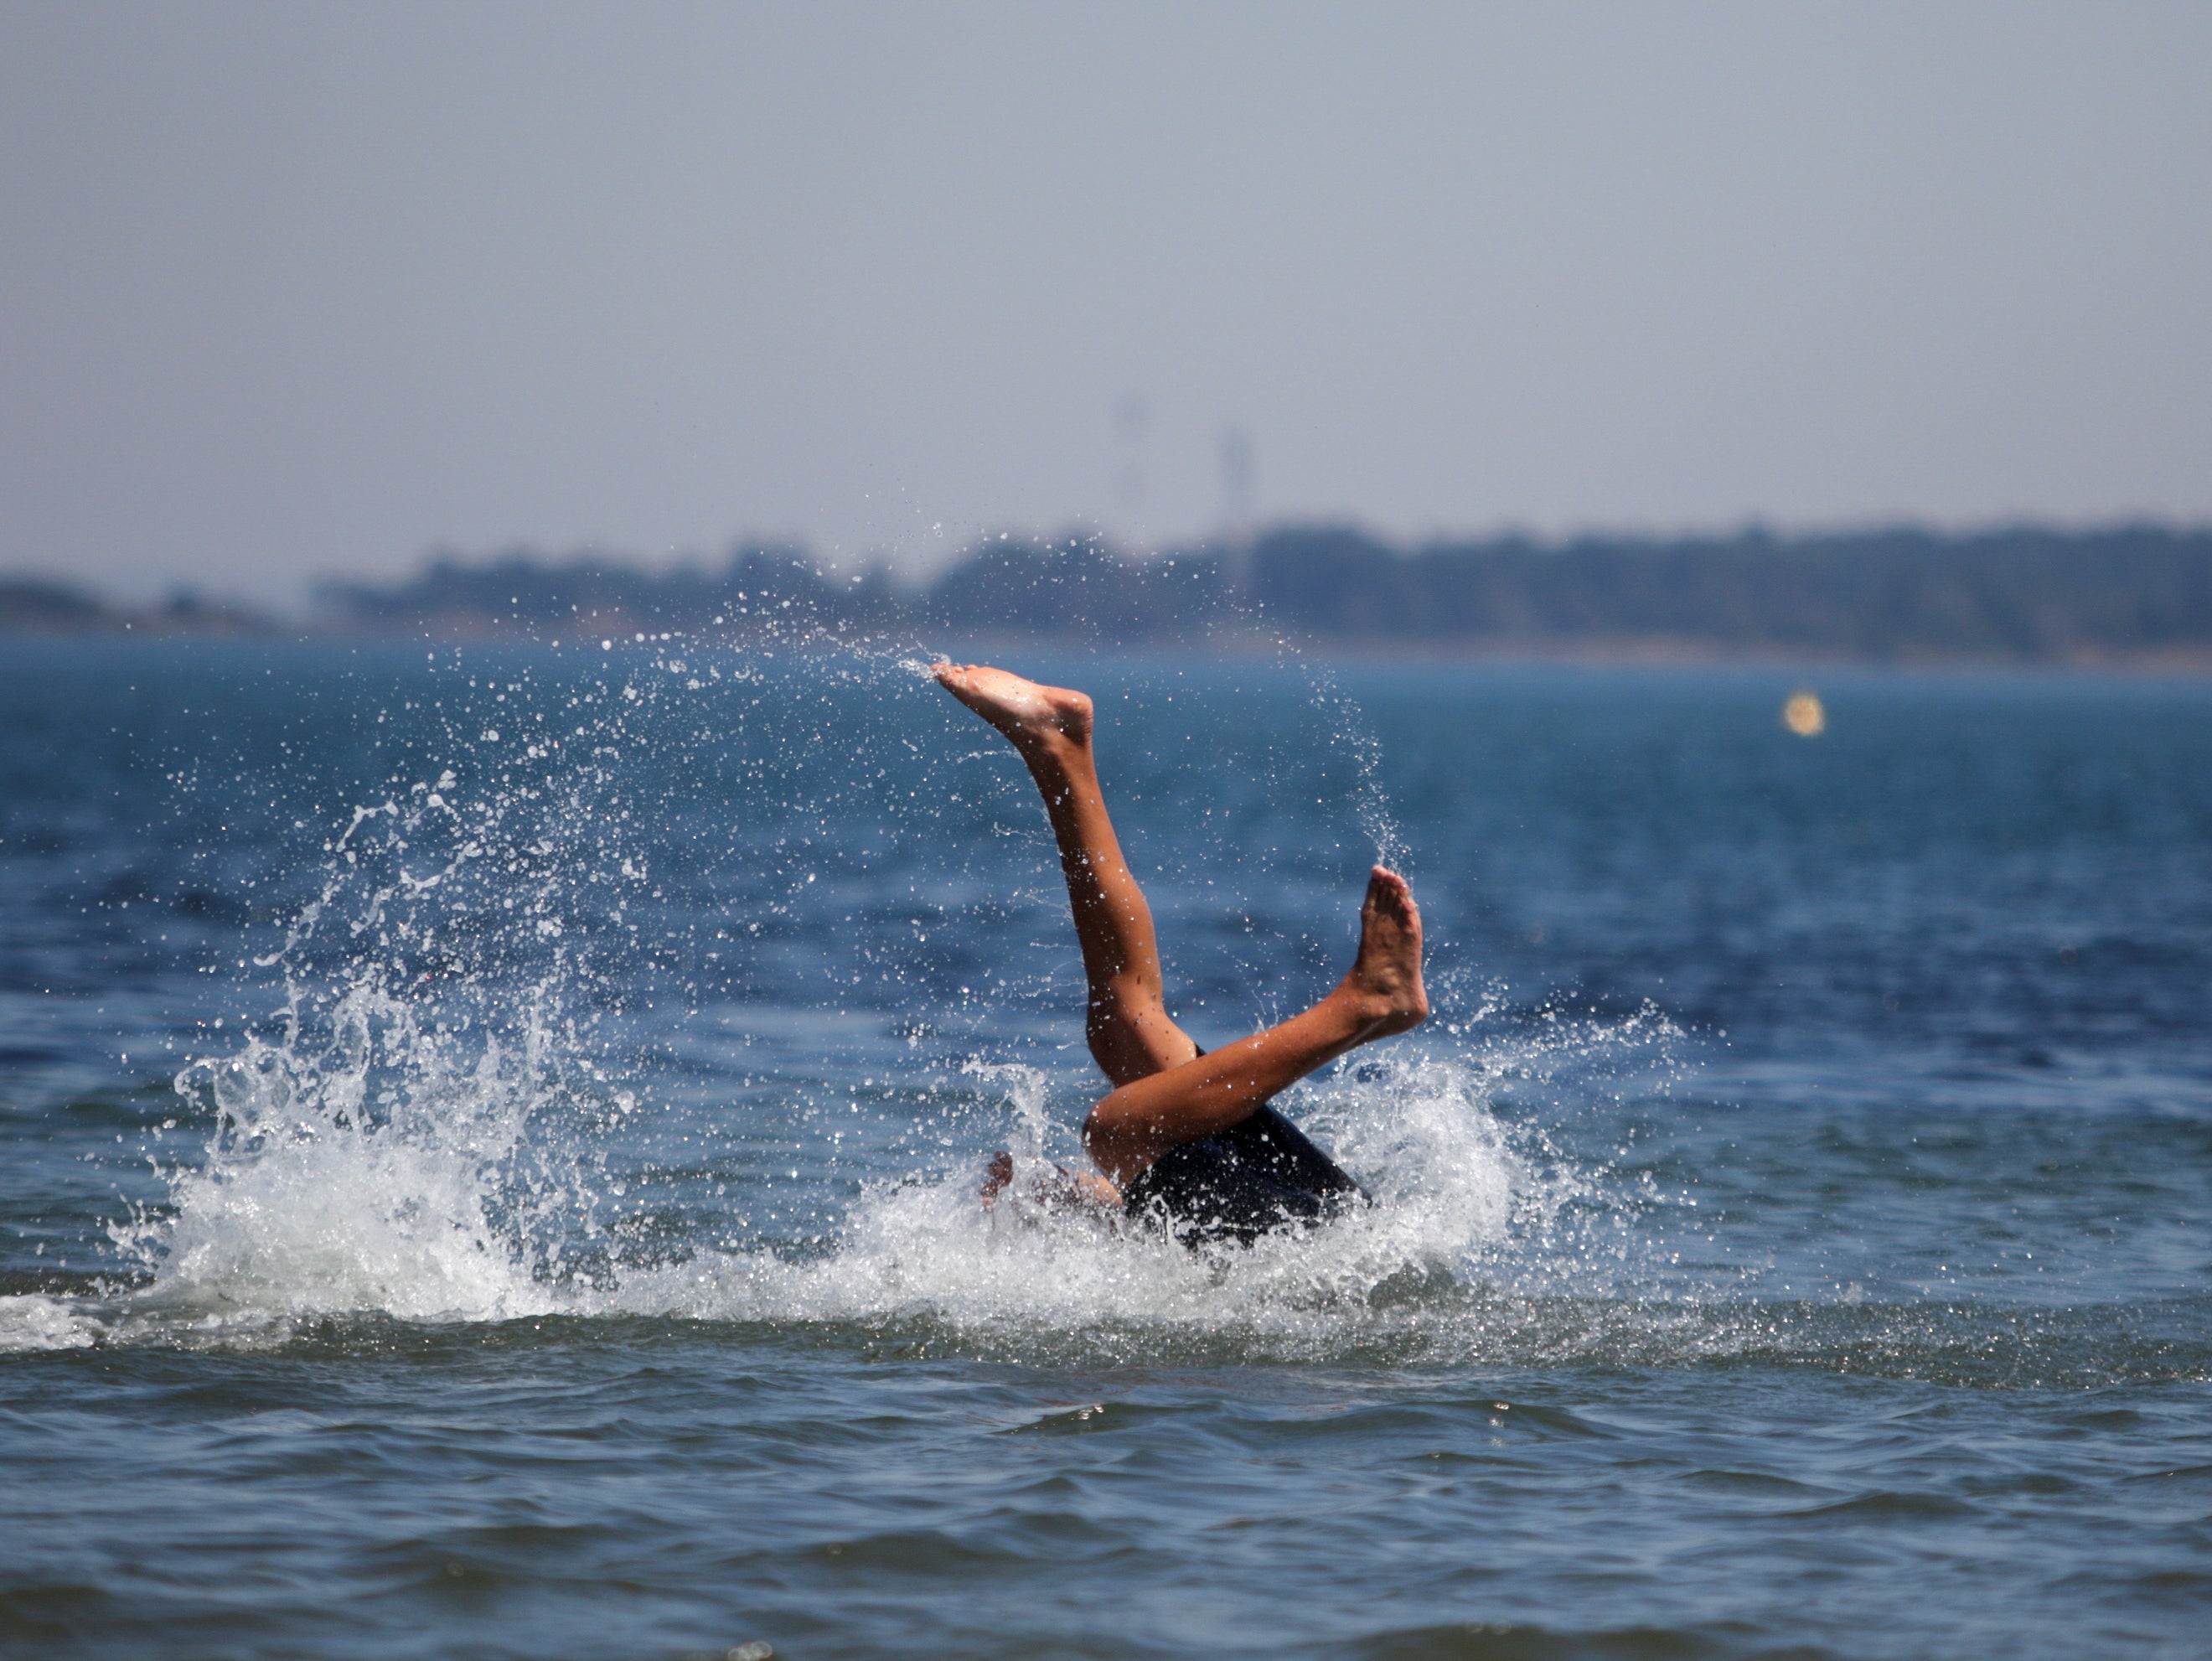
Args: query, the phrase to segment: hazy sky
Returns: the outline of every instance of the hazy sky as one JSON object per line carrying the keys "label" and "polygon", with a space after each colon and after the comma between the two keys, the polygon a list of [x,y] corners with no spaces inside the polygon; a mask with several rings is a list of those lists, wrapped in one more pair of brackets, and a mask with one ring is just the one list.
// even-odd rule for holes
{"label": "hazy sky", "polygon": [[1244,506],[1258,519],[1352,515],[1389,532],[2003,518],[2212,515],[2212,4],[86,4],[0,0],[0,566],[70,573],[130,591],[180,578],[279,596],[313,573],[398,571],[434,545],[720,553],[740,533],[801,535],[828,553],[939,553],[978,529],[1093,523],[1139,545],[1202,534]]}

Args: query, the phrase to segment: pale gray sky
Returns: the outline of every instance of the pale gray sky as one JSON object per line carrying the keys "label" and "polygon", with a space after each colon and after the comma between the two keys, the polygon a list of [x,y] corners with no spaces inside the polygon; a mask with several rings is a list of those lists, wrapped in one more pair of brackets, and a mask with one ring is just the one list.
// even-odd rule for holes
{"label": "pale gray sky", "polygon": [[[1139,545],[1206,532],[1242,491],[1259,519],[1348,514],[1389,532],[1938,520],[2212,516],[2212,5],[2206,4],[66,4],[0,3],[0,566],[74,573],[127,590],[179,579],[281,597],[311,573],[398,571],[434,545],[719,553],[739,533],[799,534],[829,553],[941,551],[981,528],[1093,523]],[[1231,433],[1249,447],[1249,482],[1224,474]]]}

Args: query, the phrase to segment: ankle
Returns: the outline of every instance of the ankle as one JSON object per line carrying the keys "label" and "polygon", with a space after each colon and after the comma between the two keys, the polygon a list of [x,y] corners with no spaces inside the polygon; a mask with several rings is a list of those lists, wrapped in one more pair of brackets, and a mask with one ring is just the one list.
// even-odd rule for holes
{"label": "ankle", "polygon": [[1052,729],[1029,731],[1015,740],[1015,747],[1049,802],[1058,794],[1085,785],[1096,788],[1096,776],[1087,745]]}
{"label": "ankle", "polygon": [[1392,1018],[1397,1012],[1395,1003],[1388,995],[1362,983],[1356,976],[1347,975],[1325,1001],[1350,1033],[1363,1035],[1376,1025]]}

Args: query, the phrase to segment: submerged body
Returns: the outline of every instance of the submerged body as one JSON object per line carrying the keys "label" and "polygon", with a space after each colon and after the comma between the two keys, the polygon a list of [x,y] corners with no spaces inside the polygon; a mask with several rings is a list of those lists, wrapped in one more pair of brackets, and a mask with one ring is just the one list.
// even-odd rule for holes
{"label": "submerged body", "polygon": [[[1162,1223],[1183,1241],[1249,1240],[1273,1228],[1322,1220],[1360,1192],[1356,1183],[1267,1104],[1290,1085],[1359,1045],[1409,1029],[1426,1018],[1419,910],[1403,878],[1376,866],[1361,910],[1361,940],[1352,968],[1334,990],[1301,1014],[1208,1054],[1168,1015],[1151,911],[1119,848],[1097,778],[1091,701],[1079,692],[1040,685],[994,667],[939,664],[938,681],[1007,738],[1031,770],[1054,827],[1087,976],[1089,1048],[1114,1087],[1085,1116],[1082,1141],[1098,1172],[1068,1175],[1054,1194]],[[988,1202],[1012,1179],[1012,1161],[1000,1155],[984,1189]]]}
{"label": "submerged body", "polygon": [[1187,1245],[1227,1241],[1248,1245],[1262,1234],[1291,1226],[1323,1222],[1367,1196],[1363,1188],[1273,1106],[1263,1105],[1230,1129],[1170,1149],[1147,1166],[1123,1189],[1123,1208],[1133,1219],[1163,1227]]}

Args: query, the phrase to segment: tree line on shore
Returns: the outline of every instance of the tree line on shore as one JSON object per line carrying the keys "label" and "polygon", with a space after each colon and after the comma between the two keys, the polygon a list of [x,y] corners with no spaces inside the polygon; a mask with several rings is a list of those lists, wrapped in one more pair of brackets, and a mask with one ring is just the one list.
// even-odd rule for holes
{"label": "tree line on shore", "polygon": [[[1397,546],[1353,526],[1282,526],[1240,545],[1131,556],[1092,536],[988,539],[928,579],[904,581],[885,564],[833,570],[793,546],[740,545],[721,565],[657,570],[608,556],[550,558],[522,551],[480,560],[440,554],[403,581],[321,584],[315,631],[374,636],[544,637],[638,630],[905,632],[975,640],[1016,637],[1126,646],[1205,645],[1280,636],[1352,649],[1453,654],[1809,657],[1875,661],[2212,661],[2212,529],[2131,525],[2087,531],[2030,526],[1956,533],[1911,527],[1786,536],[1756,529],[1706,537],[1590,536],[1548,545],[1514,535]],[[76,633],[117,628],[118,614],[64,584],[0,581],[0,625]],[[134,614],[149,632],[277,632],[274,621],[180,598],[162,611]]]}

